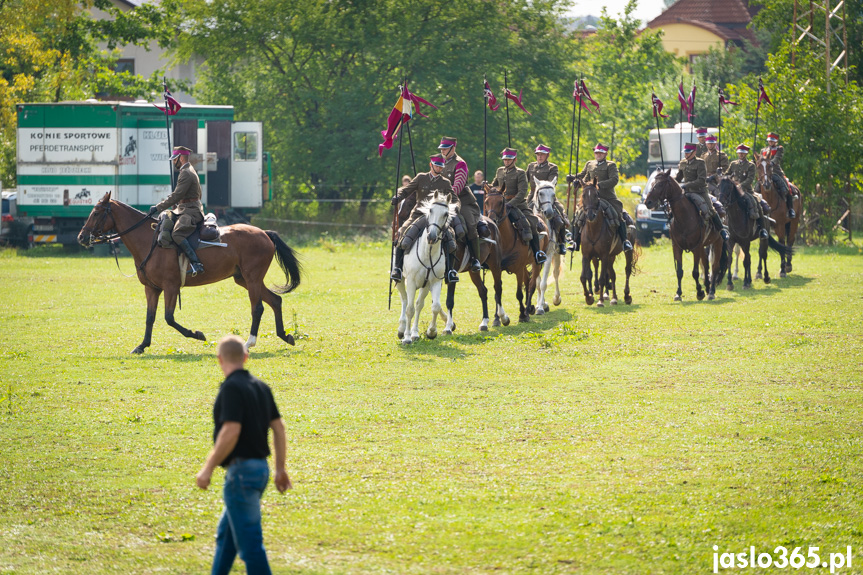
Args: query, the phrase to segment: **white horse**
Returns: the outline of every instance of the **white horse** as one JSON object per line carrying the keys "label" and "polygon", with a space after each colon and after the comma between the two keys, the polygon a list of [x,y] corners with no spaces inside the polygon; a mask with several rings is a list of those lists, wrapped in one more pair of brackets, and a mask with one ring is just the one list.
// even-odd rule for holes
{"label": "white horse", "polygon": [[548,311],[549,307],[545,300],[545,295],[547,288],[549,274],[553,267],[555,286],[555,294],[552,302],[557,307],[561,302],[561,296],[559,284],[559,279],[561,264],[561,257],[559,253],[559,245],[565,242],[565,238],[557,238],[555,229],[551,222],[555,214],[554,205],[556,200],[555,189],[557,176],[550,181],[539,180],[534,176],[536,191],[534,197],[534,212],[536,216],[543,220],[549,232],[549,242],[547,250],[547,254],[551,257],[552,265],[544,265],[541,274],[536,307],[536,314],[541,315]]}
{"label": "white horse", "polygon": [[[416,208],[426,216],[427,224],[421,235],[405,253],[403,271],[403,279],[397,285],[402,304],[402,312],[399,320],[398,335],[403,344],[411,344],[419,339],[419,317],[428,293],[432,293],[432,319],[426,332],[427,338],[434,339],[437,335],[437,323],[438,315],[443,316],[440,296],[445,272],[445,256],[442,244],[443,235],[449,223],[456,213],[456,205],[450,203],[450,196],[436,191],[434,196],[421,204]],[[412,321],[412,328],[408,330]]]}

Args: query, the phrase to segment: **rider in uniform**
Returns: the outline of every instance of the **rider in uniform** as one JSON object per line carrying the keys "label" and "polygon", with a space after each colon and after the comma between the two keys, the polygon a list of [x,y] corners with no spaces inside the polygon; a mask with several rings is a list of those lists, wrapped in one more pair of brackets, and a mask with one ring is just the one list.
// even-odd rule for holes
{"label": "rider in uniform", "polygon": [[793,208],[793,197],[789,190],[781,164],[784,154],[784,147],[778,144],[778,140],[779,136],[772,132],[767,134],[767,146],[761,150],[762,157],[766,157],[772,164],[772,177],[774,185],[780,196],[785,200],[788,211],[788,217],[792,219],[797,216]]}
{"label": "rider in uniform", "polygon": [[[446,162],[441,154],[435,154],[430,157],[430,171],[425,173],[419,173],[406,185],[401,187],[391,201],[394,206],[403,200],[410,199],[415,203],[408,219],[401,225],[397,235],[395,261],[391,279],[397,282],[402,281],[402,270],[405,252],[411,248],[418,235],[411,233],[419,230],[410,230],[423,215],[417,208],[437,192],[451,195],[451,201],[455,201],[452,185],[449,180],[441,176]],[[458,282],[458,276],[452,264],[453,254],[446,248],[446,244],[451,242],[448,231],[444,231],[446,274],[447,282]]]}
{"label": "rider in uniform", "polygon": [[540,248],[538,230],[538,219],[529,208],[526,200],[529,189],[526,172],[516,166],[517,153],[515,149],[507,147],[500,153],[504,165],[498,168],[492,186],[502,191],[510,209],[510,217],[518,221],[522,238],[528,241],[537,264],[544,264],[547,259],[546,255]]}
{"label": "rider in uniform", "polygon": [[706,138],[708,135],[708,129],[705,127],[698,127],[695,132],[698,142],[696,145],[696,156],[700,158],[705,154],[708,150],[706,143]]}
{"label": "rider in uniform", "polygon": [[[619,181],[618,169],[615,163],[607,160],[608,147],[598,142],[594,150],[594,159],[587,162],[583,170],[576,175],[567,175],[567,182],[571,184],[576,178],[584,182],[591,182],[596,178],[599,197],[609,203],[614,209],[618,217],[618,232],[625,252],[634,249],[627,237],[627,226],[634,223],[615,193],[615,187]],[[581,229],[584,223],[585,213],[581,205],[576,210],[573,219],[573,241],[576,252],[580,249]]]}
{"label": "rider in uniform", "polygon": [[707,152],[699,156],[705,163],[709,181],[717,179],[713,177],[717,174],[717,170],[721,168],[723,174],[727,173],[729,168],[729,160],[726,154],[718,149],[717,142],[717,137],[714,135],[708,135],[705,139],[706,142]]}
{"label": "rider in uniform", "polygon": [[677,182],[682,182],[681,187],[687,195],[695,196],[701,201],[696,201],[700,212],[710,218],[717,231],[727,240],[728,236],[727,232],[724,228],[720,217],[714,208],[712,201],[707,191],[706,184],[707,175],[705,162],[696,156],[697,146],[692,143],[686,143],[683,150],[684,159],[680,161],[676,178]]}
{"label": "rider in uniform", "polygon": [[759,199],[755,197],[752,187],[752,183],[755,179],[756,171],[755,165],[746,158],[750,148],[744,144],[739,144],[736,149],[738,159],[733,161],[728,168],[728,173],[731,177],[741,188],[746,193],[753,197],[758,215],[757,223],[759,230],[759,236],[763,239],[769,238],[769,223]]}
{"label": "rider in uniform", "polygon": [[466,238],[465,242],[470,254],[469,270],[473,272],[481,271],[481,265],[478,258],[480,254],[478,230],[477,229],[481,214],[480,209],[475,196],[467,184],[469,170],[466,161],[456,153],[457,139],[452,137],[443,137],[438,148],[446,161],[442,175],[450,181],[457,195],[459,204],[458,215],[464,225]]}
{"label": "rider in uniform", "polygon": [[[534,178],[543,181],[549,181],[558,178],[558,166],[548,161],[551,147],[541,144],[535,149],[536,161],[529,164],[526,171],[530,192],[528,199],[528,205],[533,206],[536,202],[535,198],[536,186]],[[554,206],[555,216],[550,224],[555,226],[559,252],[562,256],[566,254],[567,220],[563,204],[555,197]]]}
{"label": "rider in uniform", "polygon": [[150,208],[148,215],[153,215],[175,206],[171,211],[172,216],[175,221],[171,235],[172,239],[183,251],[190,261],[191,267],[191,273],[193,277],[205,271],[195,251],[189,243],[187,238],[195,231],[197,225],[204,219],[203,208],[201,201],[202,192],[198,176],[194,168],[189,161],[189,156],[193,150],[183,146],[175,146],[170,158],[178,175],[176,186],[171,194],[161,202]]}

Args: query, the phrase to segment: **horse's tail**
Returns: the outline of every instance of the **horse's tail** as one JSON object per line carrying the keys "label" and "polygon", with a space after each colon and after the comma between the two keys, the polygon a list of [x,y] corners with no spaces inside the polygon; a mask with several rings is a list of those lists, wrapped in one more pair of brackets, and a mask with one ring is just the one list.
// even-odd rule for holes
{"label": "horse's tail", "polygon": [[642,270],[638,264],[640,258],[642,254],[642,247],[639,241],[636,239],[633,247],[632,254],[632,260],[630,266],[630,271],[632,276],[640,272]]}
{"label": "horse's tail", "polygon": [[294,250],[281,239],[277,232],[269,230],[265,232],[275,246],[276,251],[275,253],[276,259],[286,276],[287,284],[280,286],[275,284],[272,289],[275,293],[280,294],[288,293],[292,291],[300,285],[301,277],[301,266]]}
{"label": "horse's tail", "polygon": [[781,244],[771,235],[770,235],[768,239],[768,246],[782,256],[786,257],[790,257],[793,253],[793,247]]}

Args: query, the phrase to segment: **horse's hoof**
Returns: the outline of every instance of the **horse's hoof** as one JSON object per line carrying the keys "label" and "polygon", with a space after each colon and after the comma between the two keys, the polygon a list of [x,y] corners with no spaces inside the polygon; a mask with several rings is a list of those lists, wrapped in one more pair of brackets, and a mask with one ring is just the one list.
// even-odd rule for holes
{"label": "horse's hoof", "polygon": [[792,264],[790,262],[786,264],[786,271],[790,274],[793,270]]}
{"label": "horse's hoof", "polygon": [[479,329],[482,331],[487,332],[488,330],[488,326],[486,325],[481,325]]}
{"label": "horse's hoof", "polygon": [[752,287],[751,283],[744,283],[743,285],[743,289],[746,290],[751,289]]}
{"label": "horse's hoof", "polygon": [[492,324],[493,327],[499,327],[501,326],[501,322],[499,318],[495,318],[495,319]]}
{"label": "horse's hoof", "polygon": [[131,353],[137,355],[143,354],[145,349],[145,348],[140,345],[133,349]]}
{"label": "horse's hoof", "polygon": [[628,305],[630,305],[632,301],[632,297],[630,295],[626,295],[624,298],[625,303]]}
{"label": "horse's hoof", "polygon": [[548,304],[544,302],[543,307],[544,312],[548,312],[550,308]]}
{"label": "horse's hoof", "polygon": [[420,335],[412,335],[411,337],[411,341],[414,342],[418,341],[420,339],[419,336]]}
{"label": "horse's hoof", "polygon": [[397,335],[399,340],[403,340],[404,338],[404,332],[398,332],[398,334]]}
{"label": "horse's hoof", "polygon": [[[437,332],[435,331],[427,331],[426,334],[427,339],[432,340],[436,338],[437,336]],[[448,335],[451,335],[451,332],[449,332]]]}
{"label": "horse's hoof", "polygon": [[604,301],[603,300],[599,300],[596,305],[600,308],[605,307]]}
{"label": "horse's hoof", "polygon": [[292,346],[295,346],[295,339],[292,334],[285,334],[287,335],[283,338],[285,342]]}
{"label": "horse's hoof", "polygon": [[734,285],[731,283],[730,283],[726,285],[726,290],[729,291],[733,291],[734,289]]}
{"label": "horse's hoof", "polygon": [[529,315],[525,314],[520,314],[519,317],[519,322],[521,323],[525,323],[529,322]]}
{"label": "horse's hoof", "polygon": [[710,293],[707,298],[707,299],[711,301],[715,299],[715,295],[714,293]]}
{"label": "horse's hoof", "polygon": [[562,303],[562,299],[561,296],[556,295],[553,299],[553,305],[558,306]]}
{"label": "horse's hoof", "polygon": [[768,276],[767,275],[764,279],[764,283],[766,284],[770,284],[771,282],[771,278]]}
{"label": "horse's hoof", "polygon": [[[736,274],[735,273],[732,277],[733,280],[735,281],[739,281],[740,277]],[[759,276],[761,275],[759,274],[758,274]]]}
{"label": "horse's hoof", "polygon": [[509,316],[504,316],[502,319],[503,326],[507,326],[510,324],[510,320]]}
{"label": "horse's hoof", "polygon": [[535,315],[539,316],[540,315],[544,315],[545,311],[544,307],[540,307],[535,309]]}
{"label": "horse's hoof", "polygon": [[527,311],[527,314],[530,315],[535,315],[536,313],[536,309],[535,305],[530,305]]}
{"label": "horse's hoof", "polygon": [[585,296],[585,301],[587,305],[593,305],[593,304],[595,300],[593,296],[591,295],[587,295],[589,296]]}
{"label": "horse's hoof", "polygon": [[787,276],[787,275],[785,271],[781,271],[779,277],[782,278],[786,278]]}
{"label": "horse's hoof", "polygon": [[702,301],[705,297],[705,295],[706,295],[704,291],[699,291],[697,294],[697,299],[698,301]]}
{"label": "horse's hoof", "polygon": [[[763,277],[761,272],[757,272],[755,278],[755,279],[759,279],[759,281]],[[740,279],[736,277],[735,277],[734,279]]]}
{"label": "horse's hoof", "polygon": [[406,345],[406,346],[411,344],[414,342],[409,338],[401,340],[402,345]]}
{"label": "horse's hoof", "polygon": [[674,302],[678,302],[681,301],[681,296],[678,294],[676,294],[673,299]]}
{"label": "horse's hoof", "polygon": [[616,299],[611,299],[610,302],[611,305],[616,305],[618,304],[618,300]]}
{"label": "horse's hoof", "polygon": [[201,341],[206,341],[206,338],[204,334],[200,331],[196,331],[193,335],[193,339]]}

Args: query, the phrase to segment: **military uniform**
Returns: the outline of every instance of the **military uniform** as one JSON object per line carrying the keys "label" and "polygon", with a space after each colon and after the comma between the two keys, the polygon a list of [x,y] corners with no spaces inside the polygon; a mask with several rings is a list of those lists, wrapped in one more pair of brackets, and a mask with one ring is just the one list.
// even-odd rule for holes
{"label": "military uniform", "polygon": [[696,157],[700,158],[709,151],[707,147],[706,143],[698,142],[696,145]]}
{"label": "military uniform", "polygon": [[[403,246],[403,240],[407,231],[423,214],[419,212],[418,207],[425,201],[434,196],[435,192],[453,195],[453,189],[449,180],[442,176],[435,176],[430,172],[417,174],[409,184],[400,188],[396,196],[399,201],[411,198],[414,205],[407,220],[401,225],[398,232],[399,244]],[[402,249],[409,249],[409,245]]]}
{"label": "military uniform", "polygon": [[[558,166],[548,161],[541,163],[535,161],[528,164],[526,172],[530,192],[528,198],[528,205],[539,209],[538,203],[535,197],[536,189],[535,178],[540,181],[551,181],[558,178]],[[562,203],[555,197],[553,207],[555,215],[550,225],[554,227],[560,255],[565,255],[566,251],[567,222],[566,215],[566,209]]]}
{"label": "military uniform", "polygon": [[[761,155],[770,161],[772,168],[772,180],[781,198],[785,199],[789,217],[793,219],[796,215],[793,209],[793,196],[791,195],[785,175],[781,165],[784,155],[784,150],[783,146],[777,144],[773,146],[769,145],[761,150]],[[769,133],[768,141],[770,137],[779,138],[775,134]]]}
{"label": "military uniform", "polygon": [[722,233],[724,230],[721,219],[713,205],[712,199],[707,190],[706,185],[707,172],[705,162],[701,159],[696,157],[691,160],[684,159],[680,161],[676,178],[678,182],[683,182],[685,187],[684,192],[689,197],[697,197],[696,203],[700,212],[704,215],[709,217],[718,231]]}
{"label": "military uniform", "polygon": [[719,168],[721,168],[723,174],[728,173],[729,165],[729,159],[725,153],[715,149],[713,152],[707,151],[707,153],[699,157],[704,160],[708,177],[716,175]]}
{"label": "military uniform", "polygon": [[752,186],[756,173],[756,169],[755,164],[745,159],[741,160],[740,159],[732,161],[727,172],[731,177],[740,187],[743,191],[751,197],[750,205],[754,203],[761,229],[769,230],[769,223],[759,199],[755,195]]}
{"label": "military uniform", "polygon": [[[510,217],[516,219],[519,223],[520,231],[523,239],[528,242],[534,254],[535,260],[539,265],[546,261],[546,256],[539,247],[538,218],[528,206],[527,199],[529,188],[526,171],[513,165],[510,167],[502,166],[498,168],[492,186],[502,191],[507,204],[510,209]],[[511,149],[507,148],[504,153]]]}
{"label": "military uniform", "polygon": [[464,220],[466,233],[468,240],[478,239],[477,224],[481,215],[480,208],[472,191],[466,184],[468,169],[466,162],[458,154],[453,154],[446,162],[442,174],[446,178],[451,181],[459,203],[459,214]]}
{"label": "military uniform", "polygon": [[[622,203],[615,193],[615,187],[619,181],[617,164],[606,159],[600,160],[593,160],[587,161],[583,170],[575,176],[586,183],[592,183],[595,179],[599,198],[604,200],[613,207],[618,217],[618,233],[625,251],[631,250],[632,246],[627,237],[627,225],[634,224],[624,209]],[[573,219],[573,238],[576,250],[579,249],[581,230],[584,223],[585,213],[580,204],[576,209]],[[599,144],[595,147],[594,152],[608,153],[607,147]]]}
{"label": "military uniform", "polygon": [[204,219],[203,208],[201,201],[202,192],[198,176],[191,163],[186,163],[180,168],[176,188],[167,198],[155,206],[156,211],[160,212],[175,206],[171,211],[174,216],[175,222],[171,236],[174,242],[179,244],[195,231],[196,226]]}

